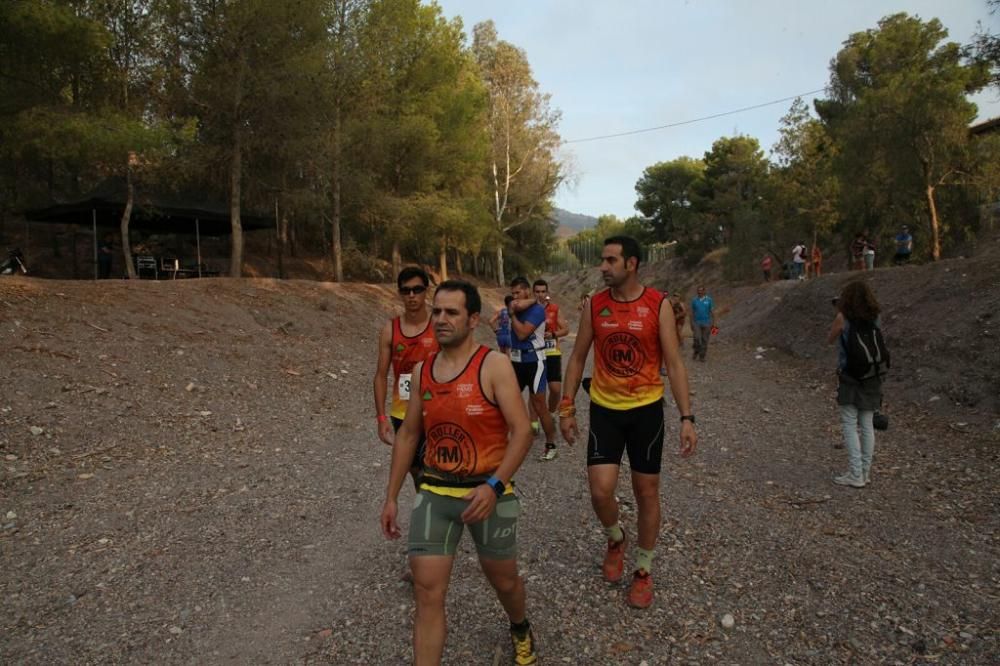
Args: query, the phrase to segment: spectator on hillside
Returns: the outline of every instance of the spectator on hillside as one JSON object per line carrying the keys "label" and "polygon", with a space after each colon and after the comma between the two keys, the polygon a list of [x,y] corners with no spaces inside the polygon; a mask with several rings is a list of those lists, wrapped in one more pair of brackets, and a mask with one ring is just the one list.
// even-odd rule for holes
{"label": "spectator on hillside", "polygon": [[811,250],[811,261],[813,277],[820,277],[822,272],[822,253],[818,244],[814,243]]}
{"label": "spectator on hillside", "polygon": [[113,253],[112,244],[112,236],[109,234],[104,237],[99,245],[98,254],[98,275],[99,279],[108,279],[111,277]]}
{"label": "spectator on hillside", "polygon": [[761,267],[763,274],[765,282],[771,282],[771,277],[773,261],[771,256],[768,252],[764,257],[761,262]]}
{"label": "spectator on hillside", "polygon": [[851,270],[862,270],[864,267],[864,251],[867,243],[867,239],[864,233],[858,232],[855,237],[850,246],[851,266]]}
{"label": "spectator on hillside", "polygon": [[792,252],[793,273],[792,277],[802,280],[806,277],[804,275],[805,265],[807,261],[806,255],[807,251],[806,245],[800,242],[793,247]]}
{"label": "spectator on hillside", "polygon": [[873,240],[866,238],[865,248],[863,254],[865,269],[866,271],[870,271],[874,269],[876,250],[876,246]]}
{"label": "spectator on hillside", "polygon": [[913,245],[913,238],[909,231],[908,226],[903,225],[899,234],[895,237],[896,249],[894,260],[894,265],[901,265],[909,262],[912,253]]}

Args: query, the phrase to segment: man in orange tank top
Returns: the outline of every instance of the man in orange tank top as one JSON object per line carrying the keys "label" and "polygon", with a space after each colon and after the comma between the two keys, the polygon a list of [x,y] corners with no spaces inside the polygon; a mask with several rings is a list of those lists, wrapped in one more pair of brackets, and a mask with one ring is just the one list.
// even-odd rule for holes
{"label": "man in orange tank top", "polygon": [[[426,302],[429,277],[423,269],[413,266],[402,269],[397,278],[397,288],[403,307],[403,315],[392,319],[383,326],[378,339],[378,360],[373,382],[376,417],[379,438],[387,445],[392,446],[394,442],[394,433],[402,424],[408,402],[413,368],[438,348],[430,323],[430,315]],[[411,466],[411,474],[416,485],[422,458],[423,444],[421,440]],[[385,414],[385,404],[388,391],[387,376],[391,365],[393,376],[392,397],[389,415]]]}
{"label": "man in orange tank top", "polygon": [[540,278],[534,281],[532,285],[533,294],[537,302],[545,309],[546,325],[544,334],[546,373],[549,412],[556,412],[561,395],[562,383],[562,353],[559,347],[559,339],[565,337],[569,332],[568,325],[562,315],[558,304],[552,301],[547,281]]}
{"label": "man in orange tank top", "polygon": [[663,398],[664,388],[659,373],[662,358],[666,368],[672,394],[681,414],[680,453],[684,458],[693,454],[697,444],[686,370],[680,355],[673,309],[660,292],[642,285],[637,276],[641,250],[634,239],[618,235],[605,241],[601,263],[602,279],[609,288],[592,296],[588,314],[584,311],[568,366],[559,410],[561,431],[568,444],[577,440],[575,397],[592,343],[595,348],[593,377],[591,382],[590,430],[587,453],[588,473],[592,504],[608,540],[602,571],[606,580],[617,583],[624,574],[625,534],[619,523],[619,509],[615,494],[622,456],[627,452],[638,511],[637,557],[628,597],[629,605],[645,609],[653,602],[651,566],[660,523],[659,477],[664,429]]}
{"label": "man in orange tank top", "polygon": [[474,541],[482,569],[509,618],[516,665],[526,666],[537,663],[531,630],[527,619],[524,583],[518,572],[516,557],[517,520],[521,504],[513,493],[512,477],[527,455],[533,437],[512,364],[506,356],[475,343],[472,333],[480,319],[481,301],[477,288],[466,282],[454,280],[442,283],[435,292],[432,314],[434,332],[441,349],[414,369],[411,396],[404,421],[397,433],[380,525],[387,539],[400,539],[401,532],[397,522],[399,494],[419,439],[426,436],[425,470],[410,518],[409,551],[416,605],[413,639],[414,664],[440,664],[446,633],[445,598],[458,544],[466,525]]}

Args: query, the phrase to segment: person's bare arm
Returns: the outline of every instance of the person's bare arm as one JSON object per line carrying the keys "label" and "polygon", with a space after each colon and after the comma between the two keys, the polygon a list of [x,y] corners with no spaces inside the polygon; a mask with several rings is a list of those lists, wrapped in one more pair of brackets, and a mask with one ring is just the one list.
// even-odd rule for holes
{"label": "person's bare arm", "polygon": [[844,318],[842,312],[838,312],[832,324],[827,337],[827,344],[831,345],[836,343],[844,329]]}
{"label": "person's bare arm", "polygon": [[567,336],[569,333],[569,327],[567,322],[562,315],[561,309],[557,316],[556,329],[554,332],[554,336],[558,339]]}
{"label": "person's bare arm", "polygon": [[497,331],[498,324],[500,313],[500,309],[497,309],[490,319],[489,323],[491,327],[494,331]]}
{"label": "person's bare arm", "polygon": [[[593,331],[588,302],[581,316],[574,346],[569,359],[563,384],[563,397],[560,403],[560,419],[559,424],[562,435],[568,444],[573,444],[577,437],[577,428],[574,403],[581,381],[584,368],[593,340]],[[562,416],[562,414],[564,407],[572,407],[573,415]]]}
{"label": "person's bare arm", "polygon": [[538,303],[534,298],[528,298],[526,299],[515,299],[511,301],[510,308],[511,312],[520,312],[525,310]]}
{"label": "person's bare arm", "polygon": [[[659,312],[659,339],[671,391],[681,416],[691,415],[690,393],[687,372],[680,353],[673,310],[668,303],[662,303]],[[692,455],[695,451],[697,444],[697,436],[693,422],[684,419],[681,423],[680,440],[680,454],[685,457]]]}
{"label": "person's bare arm", "polygon": [[412,463],[423,427],[420,382],[420,374],[422,362],[415,367],[411,387],[411,393],[405,419],[396,434],[392,452],[389,478],[380,522],[383,533],[387,538],[396,539],[402,535],[397,522],[398,507],[397,502],[400,490]]}
{"label": "person's bare arm", "polygon": [[381,330],[378,340],[378,359],[373,381],[373,387],[378,433],[381,440],[389,445],[393,444],[394,437],[392,425],[385,416],[385,407],[388,390],[387,376],[391,362],[392,321],[390,319]]}
{"label": "person's bare arm", "polygon": [[[503,458],[493,475],[506,485],[523,462],[529,451],[533,437],[525,404],[522,399],[512,365],[507,356],[491,351],[484,360],[483,375],[485,379],[483,389],[487,396],[491,393],[509,428],[509,442]],[[483,484],[473,489],[464,497],[470,503],[461,516],[464,523],[480,522],[492,514],[497,498],[496,493],[489,485]]]}
{"label": "person's bare arm", "polygon": [[537,324],[533,324],[529,322],[524,322],[512,315],[510,319],[512,331],[520,341],[526,340],[531,336],[537,327]]}

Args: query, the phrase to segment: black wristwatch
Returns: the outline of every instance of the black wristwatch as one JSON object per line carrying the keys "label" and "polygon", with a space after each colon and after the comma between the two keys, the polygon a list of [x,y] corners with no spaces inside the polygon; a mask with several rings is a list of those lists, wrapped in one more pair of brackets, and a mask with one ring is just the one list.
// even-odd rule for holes
{"label": "black wristwatch", "polygon": [[491,476],[486,482],[493,490],[497,496],[497,497],[501,497],[505,493],[506,489],[505,484],[501,480],[494,476]]}
{"label": "black wristwatch", "polygon": [[692,415],[682,415],[680,418],[681,421],[690,421],[693,425],[696,421],[695,417],[692,413]]}

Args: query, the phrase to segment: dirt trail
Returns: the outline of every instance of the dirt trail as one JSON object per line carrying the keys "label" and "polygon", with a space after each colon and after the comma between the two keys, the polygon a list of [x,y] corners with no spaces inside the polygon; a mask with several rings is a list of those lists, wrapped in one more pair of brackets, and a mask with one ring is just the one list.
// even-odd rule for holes
{"label": "dirt trail", "polygon": [[[166,284],[101,284],[0,280],[0,453],[4,458],[0,480],[1,660],[7,663],[406,663],[412,610],[410,590],[400,581],[403,545],[383,541],[376,528],[389,451],[375,439],[369,394],[375,332],[391,306],[391,291],[381,287],[220,280]],[[589,507],[582,450],[563,447],[557,461],[542,464],[533,454],[517,477],[525,507],[520,540],[531,614],[545,663],[601,664],[898,662],[993,663],[998,653],[1000,574],[998,453],[989,431],[954,429],[952,423],[902,403],[893,413],[893,429],[879,437],[872,486],[861,491],[833,486],[829,479],[843,469],[830,372],[795,358],[728,339],[723,332],[705,364],[689,364],[702,444],[695,459],[676,458],[675,408],[668,406],[668,452],[664,475],[664,526],[656,560],[657,602],[645,613],[626,608],[623,587],[606,585],[598,576],[603,537]],[[502,613],[480,575],[466,539],[449,594],[448,664],[506,663],[509,651]],[[626,530],[635,534],[626,474],[621,487]],[[723,613],[734,615],[735,629],[720,628]]]}
{"label": "dirt trail", "polygon": [[[546,663],[602,664],[617,663],[814,663],[857,660],[907,663],[925,657],[958,663],[990,663],[996,656],[997,490],[990,480],[998,462],[994,446],[922,421],[920,434],[894,429],[880,438],[873,486],[861,491],[836,487],[830,479],[845,468],[845,454],[831,446],[839,438],[833,406],[833,381],[814,378],[805,387],[786,359],[768,353],[762,361],[741,346],[722,344],[713,349],[709,364],[691,367],[702,444],[699,456],[686,462],[676,457],[676,428],[671,430],[664,482],[664,527],[656,559],[658,600],[649,612],[632,611],[624,605],[624,587],[606,585],[599,577],[602,537],[588,504],[582,450],[564,448],[554,464],[529,460],[517,478],[527,505],[520,540],[533,620]],[[412,614],[408,588],[390,578],[399,554],[384,550],[373,554],[373,571],[352,602],[356,631],[345,631],[316,657],[332,663],[404,663],[407,655],[407,630]],[[476,570],[473,549],[466,543],[450,590],[449,609],[453,624],[447,652],[449,664],[488,663],[495,650],[507,651],[502,615]],[[634,538],[634,518],[626,475],[620,485],[626,528]],[[718,623],[724,613],[733,614],[737,627],[725,632]],[[901,422],[916,415],[899,413]]]}

